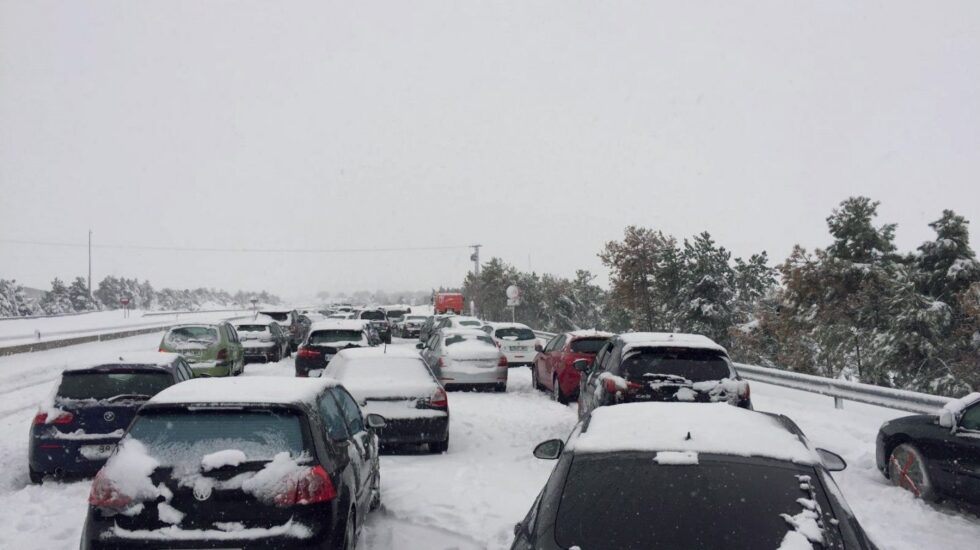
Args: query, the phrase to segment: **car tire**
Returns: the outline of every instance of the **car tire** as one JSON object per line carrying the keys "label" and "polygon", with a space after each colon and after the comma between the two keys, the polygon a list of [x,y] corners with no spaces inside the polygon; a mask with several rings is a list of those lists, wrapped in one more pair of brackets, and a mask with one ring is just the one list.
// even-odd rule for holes
{"label": "car tire", "polygon": [[506,392],[507,388],[507,385],[505,381],[504,383],[499,383],[495,385],[494,390],[494,391],[498,393],[502,393]]}
{"label": "car tire", "polygon": [[449,441],[448,435],[444,441],[438,442],[429,443],[429,451],[434,454],[440,454],[444,453],[448,451]]}
{"label": "car tire", "polygon": [[896,446],[889,455],[887,470],[889,479],[895,485],[911,492],[916,496],[927,501],[935,501],[937,497],[936,491],[929,474],[927,462],[920,450],[910,443],[903,443]]}
{"label": "car tire", "polygon": [[275,352],[270,358],[269,362],[276,363],[277,363],[282,360],[282,353],[281,349]]}
{"label": "car tire", "polygon": [[538,373],[536,364],[533,364],[529,367],[531,368],[531,372],[532,388],[535,390],[542,391],[543,389],[538,379]]}
{"label": "car tire", "polygon": [[372,494],[369,506],[369,511],[374,511],[380,508],[382,499],[381,498],[380,475],[380,468],[379,464],[376,464],[375,473],[372,489]]}
{"label": "car tire", "polygon": [[553,388],[551,394],[552,399],[558,403],[566,406],[569,402],[568,398],[564,395],[561,389],[557,376],[553,378]]}
{"label": "car tire", "polygon": [[35,485],[43,483],[44,474],[36,471],[34,469],[29,467],[29,479],[30,483]]}

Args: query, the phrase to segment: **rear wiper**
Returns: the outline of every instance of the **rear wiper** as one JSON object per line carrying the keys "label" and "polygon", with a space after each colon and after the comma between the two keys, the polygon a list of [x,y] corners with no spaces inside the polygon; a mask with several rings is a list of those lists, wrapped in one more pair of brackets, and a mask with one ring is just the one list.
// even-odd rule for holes
{"label": "rear wiper", "polygon": [[113,402],[123,400],[134,400],[138,399],[147,400],[151,398],[151,395],[134,393],[132,394],[121,394],[117,395],[104,399],[104,401]]}

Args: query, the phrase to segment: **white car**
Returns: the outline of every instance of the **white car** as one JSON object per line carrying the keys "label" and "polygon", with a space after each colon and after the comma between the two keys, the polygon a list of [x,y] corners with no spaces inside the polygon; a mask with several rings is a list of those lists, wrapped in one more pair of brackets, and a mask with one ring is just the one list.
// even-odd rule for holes
{"label": "white car", "polygon": [[533,331],[526,325],[519,323],[490,323],[490,336],[507,358],[509,367],[520,366],[525,366],[533,364],[536,352],[535,347],[537,339]]}
{"label": "white car", "polygon": [[493,389],[498,392],[506,391],[508,375],[508,365],[506,356],[499,350],[491,337],[480,329],[444,329],[434,333],[427,342],[418,344],[423,358],[427,364],[447,390],[458,389]]}

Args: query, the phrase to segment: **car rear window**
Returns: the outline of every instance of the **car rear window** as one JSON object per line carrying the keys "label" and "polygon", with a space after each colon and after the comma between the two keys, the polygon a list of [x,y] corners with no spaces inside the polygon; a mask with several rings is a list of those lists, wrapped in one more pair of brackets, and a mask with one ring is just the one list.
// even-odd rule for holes
{"label": "car rear window", "polygon": [[497,338],[508,340],[532,340],[536,338],[535,334],[530,329],[524,328],[501,328],[496,330],[495,334]]}
{"label": "car rear window", "polygon": [[637,381],[642,380],[645,374],[666,374],[680,376],[694,382],[717,380],[732,377],[729,364],[722,354],[712,350],[708,350],[685,348],[651,348],[629,355],[623,360],[621,368],[622,376],[630,380]]}
{"label": "car rear window", "polygon": [[343,342],[359,342],[362,338],[362,332],[358,330],[323,330],[313,332],[309,337],[309,345],[322,345]]}
{"label": "car rear window", "polygon": [[217,343],[219,339],[218,331],[214,327],[198,326],[191,326],[187,327],[179,327],[171,329],[167,336],[167,342],[175,345],[186,344],[194,344],[211,345]]}
{"label": "car rear window", "polygon": [[283,322],[289,320],[289,312],[261,312],[262,314],[272,318],[276,321]]}
{"label": "car rear window", "polygon": [[578,353],[583,353],[596,354],[599,350],[608,340],[607,338],[582,338],[571,341],[571,351]]}
{"label": "car rear window", "polygon": [[190,410],[141,412],[130,427],[128,437],[139,440],[146,446],[150,454],[166,466],[183,465],[198,465],[205,455],[224,450],[233,449],[244,451],[247,460],[269,460],[282,451],[295,457],[300,455],[306,450],[300,414],[286,410],[199,410]]}
{"label": "car rear window", "polygon": [[407,311],[403,310],[390,310],[386,312],[389,319],[392,318],[398,318],[403,317],[406,315]]}
{"label": "car rear window", "polygon": [[59,399],[74,400],[82,400],[93,399],[101,401],[116,397],[127,396],[153,396],[174,383],[171,373],[164,371],[154,372],[140,371],[124,372],[67,372],[63,374],[56,394]]}
{"label": "car rear window", "polygon": [[[711,460],[702,455],[698,465],[657,465],[648,452],[611,455],[576,455],[569,471],[557,511],[556,539],[561,547],[640,549],[661,548],[748,550],[779,547],[791,526],[781,515],[795,516],[804,510],[798,499],[811,499],[814,495],[808,487],[821,493],[818,502],[827,503],[813,469],[775,461]],[[820,548],[839,548],[830,543]],[[821,503],[825,513],[830,508]],[[827,537],[831,543],[838,537]],[[810,485],[800,485],[806,479]]]}
{"label": "car rear window", "polygon": [[258,333],[263,332],[269,332],[269,327],[266,325],[237,325],[235,329],[239,332],[254,332]]}
{"label": "car rear window", "polygon": [[380,311],[365,311],[360,313],[360,319],[373,320],[383,320],[386,318],[384,312]]}

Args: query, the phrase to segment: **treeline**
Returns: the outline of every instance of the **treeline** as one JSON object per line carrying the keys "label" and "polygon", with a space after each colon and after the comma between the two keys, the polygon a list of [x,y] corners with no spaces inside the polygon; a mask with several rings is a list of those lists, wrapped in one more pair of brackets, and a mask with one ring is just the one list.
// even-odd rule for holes
{"label": "treeline", "polygon": [[281,303],[280,298],[265,291],[257,292],[239,291],[233,294],[223,290],[203,288],[193,289],[154,289],[149,281],[106,276],[89,296],[86,279],[78,276],[68,285],[57,277],[52,281],[50,290],[44,292],[39,299],[32,299],[23,287],[12,280],[0,280],[0,317],[10,317],[119,309],[123,307],[122,300],[127,299],[129,308],[148,310],[191,310],[227,307],[248,307],[253,297],[261,304],[272,305]]}
{"label": "treeline", "polygon": [[336,292],[322,291],[317,293],[316,297],[325,303],[348,303],[358,305],[389,305],[396,304],[421,305],[430,303],[431,292],[426,290],[384,291],[380,290],[372,291],[362,290],[353,292]]}
{"label": "treeline", "polygon": [[478,304],[479,314],[489,319],[510,320],[504,289],[513,283],[522,289],[523,304],[516,309],[517,320],[550,331],[597,327],[615,331],[646,330],[702,333],[725,345],[737,361],[938,394],[957,395],[980,387],[980,265],[969,243],[968,221],[948,209],[930,226],[937,235],[913,252],[899,254],[894,243],[895,224],[876,225],[878,203],[862,196],[845,200],[827,219],[832,244],[811,253],[798,246],[783,263],[772,267],[764,251],[746,258],[735,258],[706,232],[682,241],[656,230],[627,226],[622,240],[608,242],[598,255],[610,274],[608,291],[594,284],[591,273],[580,270],[573,279],[522,272],[495,257],[484,265],[479,278],[471,272],[464,282],[464,293]]}

